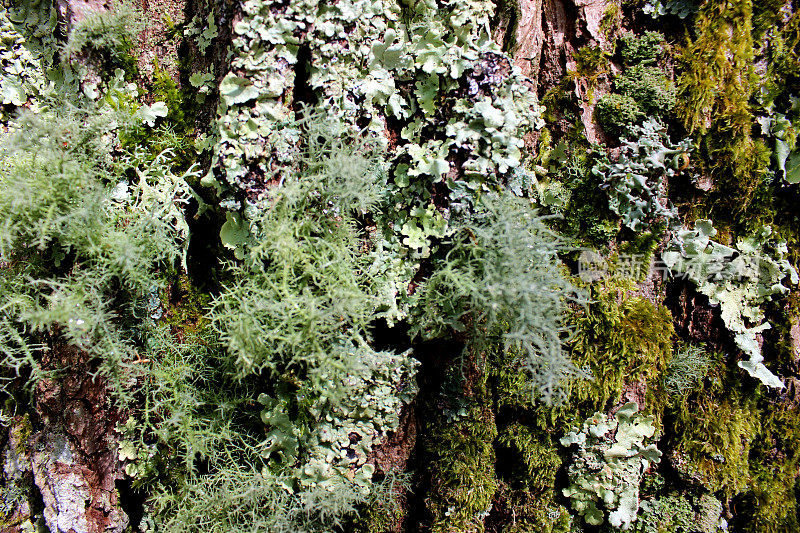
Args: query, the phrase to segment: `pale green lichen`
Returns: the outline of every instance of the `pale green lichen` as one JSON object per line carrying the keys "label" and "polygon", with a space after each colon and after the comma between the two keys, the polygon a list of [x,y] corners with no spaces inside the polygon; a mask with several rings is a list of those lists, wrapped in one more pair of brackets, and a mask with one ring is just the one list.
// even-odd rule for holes
{"label": "pale green lichen", "polygon": [[694,0],[645,0],[642,9],[643,12],[650,15],[653,19],[667,15],[675,15],[681,19],[685,19],[699,10],[699,3]]}
{"label": "pale green lichen", "polygon": [[674,218],[677,213],[673,208],[667,207],[666,190],[667,180],[680,172],[688,163],[688,157],[691,150],[691,141],[687,139],[675,144],[670,142],[664,126],[654,120],[649,120],[642,126],[633,128],[629,137],[624,139],[616,161],[609,161],[603,157],[593,168],[592,172],[603,180],[603,188],[607,189],[609,194],[609,207],[622,218],[623,224],[635,231],[650,227],[656,220]]}
{"label": "pale green lichen", "polygon": [[798,126],[800,126],[800,98],[793,96],[789,98],[790,104],[783,114],[775,110],[775,102],[770,100],[768,95],[762,94],[759,99],[760,104],[764,107],[766,114],[755,118],[760,126],[762,135],[773,138],[773,155],[777,172],[787,183],[792,184],[800,183],[800,153],[797,149]]}
{"label": "pale green lichen", "polygon": [[662,255],[663,262],[672,270],[688,277],[697,287],[700,292],[708,296],[711,304],[720,306],[721,316],[728,330],[733,334],[736,344],[750,359],[739,362],[739,366],[766,385],[783,389],[783,382],[764,366],[758,336],[761,332],[771,327],[761,306],[769,301],[772,297],[786,294],[790,290],[783,282],[788,278],[789,284],[796,285],[800,280],[797,272],[786,258],[788,250],[785,242],[775,242],[771,237],[773,232],[768,226],[750,237],[740,238],[733,248],[711,240],[717,233],[710,220],[700,220],[695,223],[695,230],[682,229],[674,235],[672,243]]}
{"label": "pale green lichen", "polygon": [[676,397],[685,397],[706,375],[712,362],[710,354],[702,347],[687,344],[680,346],[676,349],[672,359],[668,364],[664,378],[664,388],[668,395]]}
{"label": "pale green lichen", "polygon": [[[293,167],[301,134],[292,121],[300,103],[291,102],[295,88],[295,70],[308,68],[308,82],[316,109],[356,130],[365,125],[366,134],[388,146],[387,116],[404,124],[396,150],[384,165],[394,176],[393,191],[398,208],[392,222],[395,234],[410,248],[426,256],[433,238],[443,235],[441,222],[447,227],[448,212],[431,215],[442,220],[433,227],[420,219],[431,211],[432,187],[436,182],[445,182],[453,200],[468,200],[480,190],[496,188],[520,162],[523,134],[542,124],[535,94],[488,35],[492,4],[484,1],[450,2],[439,8],[420,2],[409,8],[413,16],[404,20],[399,3],[392,1],[371,2],[351,0],[330,5],[310,0],[294,1],[279,10],[274,2],[250,0],[243,5],[244,17],[234,27],[232,71],[222,81],[216,168],[205,179],[231,199],[223,201],[225,208],[242,209],[241,199],[258,206],[269,183],[280,183]],[[455,175],[449,161],[457,151],[466,158]],[[423,142],[421,132],[435,128],[441,133]]]}
{"label": "pale green lichen", "polygon": [[30,98],[50,89],[50,85],[44,74],[48,66],[52,65],[55,46],[42,46],[42,39],[51,38],[56,28],[56,10],[41,0],[16,3],[11,7],[0,6],[0,40],[2,44],[0,51],[0,65],[2,69],[0,76],[0,103],[18,106],[27,103]]}
{"label": "pale green lichen", "polygon": [[604,510],[608,511],[608,522],[615,527],[627,530],[636,519],[639,508],[639,487],[644,473],[650,465],[660,462],[661,453],[654,444],[646,442],[655,436],[654,417],[638,415],[638,406],[634,403],[628,403],[621,407],[613,418],[598,412],[585,421],[581,429],[569,432],[560,441],[563,446],[574,447],[573,460],[569,467],[570,486],[561,491],[571,500],[572,507],[591,525],[601,525],[606,518]]}
{"label": "pale green lichen", "polygon": [[[345,371],[332,368],[321,369],[313,375],[311,381],[314,385],[301,388],[300,395],[304,397],[307,424],[293,423],[289,417],[289,400],[272,398],[262,393],[258,400],[266,406],[261,418],[271,430],[262,446],[264,458],[269,458],[273,452],[280,452],[280,465],[292,467],[300,489],[306,491],[321,488],[330,491],[337,490],[337,485],[354,483],[365,496],[370,493],[374,465],[367,463],[370,452],[379,445],[387,434],[399,429],[401,409],[416,396],[417,390],[414,378],[418,362],[410,358],[408,353],[397,354],[361,348],[347,355],[356,363]],[[321,388],[316,383],[328,385]]]}

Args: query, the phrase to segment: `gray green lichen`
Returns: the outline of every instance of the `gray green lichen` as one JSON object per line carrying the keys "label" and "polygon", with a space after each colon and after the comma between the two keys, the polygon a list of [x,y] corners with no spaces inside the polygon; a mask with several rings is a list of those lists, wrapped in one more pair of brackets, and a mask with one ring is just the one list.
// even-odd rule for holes
{"label": "gray green lichen", "polygon": [[717,233],[710,220],[700,220],[695,223],[695,230],[684,229],[677,232],[668,248],[662,255],[663,262],[672,270],[686,276],[697,285],[699,291],[709,297],[711,305],[720,305],[721,316],[737,345],[750,359],[737,363],[748,373],[770,387],[783,388],[783,382],[764,365],[758,335],[772,326],[765,318],[762,307],[772,296],[787,294],[790,288],[782,283],[788,278],[788,285],[797,285],[800,281],[796,270],[785,257],[787,250],[785,242],[773,242],[771,230],[768,226],[753,236],[739,239],[734,249],[711,240]]}
{"label": "gray green lichen", "polygon": [[[570,486],[562,490],[565,497],[570,498],[572,507],[591,525],[600,525],[607,519],[612,526],[627,530],[636,519],[639,508],[639,487],[642,477],[649,466],[660,461],[661,453],[654,445],[645,442],[655,436],[654,417],[638,415],[638,406],[632,402],[620,407],[613,419],[602,413],[597,413],[585,422],[580,430],[573,430],[561,439],[561,444],[568,447],[576,446],[569,468]],[[606,518],[604,510],[609,513]]]}

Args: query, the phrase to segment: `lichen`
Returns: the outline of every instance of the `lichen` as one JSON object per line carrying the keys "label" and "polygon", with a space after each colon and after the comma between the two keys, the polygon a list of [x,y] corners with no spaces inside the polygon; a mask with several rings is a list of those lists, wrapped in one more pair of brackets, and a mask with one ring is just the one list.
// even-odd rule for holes
{"label": "lichen", "polygon": [[41,39],[51,38],[56,26],[56,10],[48,6],[43,1],[19,2],[12,9],[0,5],[0,39],[4,45],[0,56],[0,64],[2,71],[0,78],[0,103],[21,106],[27,103],[31,97],[50,92],[52,88],[45,75],[47,70],[53,63],[53,49],[42,45]]}
{"label": "lichen", "polygon": [[635,232],[647,228],[658,220],[674,218],[677,214],[675,210],[665,205],[667,180],[686,168],[691,150],[691,140],[685,140],[676,145],[671,143],[666,133],[666,128],[654,120],[650,120],[641,127],[633,128],[623,141],[617,160],[610,162],[606,159],[600,159],[591,171],[603,180],[603,187],[609,191],[609,207],[622,218],[622,223]]}
{"label": "lichen", "polygon": [[[355,128],[364,126],[368,134],[388,146],[387,117],[403,124],[395,151],[385,167],[393,176],[393,199],[398,208],[391,222],[396,235],[411,249],[428,256],[431,240],[444,234],[441,227],[434,229],[422,220],[432,207],[432,187],[444,181],[453,201],[471,203],[471,197],[484,189],[495,189],[519,162],[523,134],[541,125],[536,98],[524,80],[488,36],[489,2],[455,2],[438,10],[419,2],[413,6],[411,19],[404,21],[397,3],[352,1],[324,7],[314,2],[296,2],[277,12],[270,2],[252,0],[244,6],[245,18],[235,25],[233,71],[222,80],[217,167],[207,177],[206,184],[214,184],[232,198],[258,204],[268,183],[282,183],[293,162],[300,133],[290,122],[300,103],[291,101],[297,55],[302,48],[310,55],[309,85],[313,106]],[[450,162],[457,152],[463,159],[456,174],[452,175]],[[423,141],[419,133],[437,127],[441,134]],[[439,208],[440,225],[446,228],[448,215]],[[244,207],[241,203],[223,202],[227,205]],[[262,50],[254,57],[250,50]]]}
{"label": "lichen", "polygon": [[709,297],[711,305],[720,305],[721,316],[737,345],[750,359],[737,363],[749,374],[770,387],[783,388],[783,382],[764,365],[758,335],[772,326],[765,318],[762,307],[771,297],[788,293],[789,287],[783,284],[787,277],[789,285],[797,285],[800,281],[797,271],[785,258],[787,252],[786,243],[773,241],[771,228],[766,227],[751,237],[740,238],[734,248],[720,244],[711,240],[717,233],[710,220],[700,220],[695,223],[695,229],[677,231],[669,247],[662,255],[663,262],[674,271],[687,276],[697,286],[699,291]]}
{"label": "lichen", "polygon": [[[415,397],[417,390],[415,380],[417,362],[405,354],[377,352],[363,348],[348,354],[349,358],[357,362],[345,372],[334,369],[319,369],[299,391],[278,393],[275,398],[263,393],[257,399],[265,407],[260,416],[268,430],[267,438],[259,445],[262,454],[277,471],[284,471],[285,465],[293,468],[299,490],[315,492],[319,488],[334,492],[337,485],[354,483],[365,496],[370,493],[372,475],[376,468],[367,461],[370,452],[380,443],[386,434],[398,430],[401,409]],[[302,409],[293,422],[289,417],[291,410]],[[293,408],[295,397],[303,398],[302,403]],[[327,389],[321,389],[317,383],[328,384]]]}
{"label": "lichen", "polygon": [[[584,422],[581,429],[571,431],[560,440],[562,446],[575,447],[569,469],[570,485],[561,492],[570,499],[572,507],[591,525],[601,525],[606,519],[615,528],[628,529],[636,519],[639,508],[639,486],[643,475],[650,465],[660,462],[661,453],[654,445],[645,443],[655,435],[654,417],[638,415],[638,406],[634,403],[628,403],[621,407],[613,418],[599,412]],[[609,511],[607,518],[603,510]]]}

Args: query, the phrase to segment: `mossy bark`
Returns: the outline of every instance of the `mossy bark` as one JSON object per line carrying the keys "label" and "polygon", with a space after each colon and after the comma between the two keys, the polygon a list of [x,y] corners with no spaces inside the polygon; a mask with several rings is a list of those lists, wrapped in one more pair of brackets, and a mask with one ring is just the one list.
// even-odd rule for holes
{"label": "mossy bark", "polygon": [[[666,460],[652,473],[668,486],[642,492],[648,498],[681,490],[693,497],[719,498],[735,531],[797,531],[797,470],[800,459],[800,378],[800,327],[796,310],[772,309],[784,326],[762,336],[766,353],[787,374],[788,393],[760,390],[737,373],[734,356],[719,357],[719,370],[706,376],[688,397],[668,399],[661,385],[675,340],[703,343],[711,351],[730,353],[737,350],[716,309],[686,281],[664,282],[654,263],[643,279],[597,289],[589,306],[575,309],[571,320],[579,335],[570,341],[575,361],[591,369],[596,379],[574,386],[566,404],[552,408],[531,402],[517,360],[461,349],[461,345],[419,346],[421,394],[403,413],[401,427],[369,455],[379,474],[414,471],[411,489],[397,488],[395,506],[370,506],[354,524],[363,531],[507,532],[576,530],[579,519],[568,514],[569,502],[563,496],[567,455],[557,440],[594,411],[612,412],[628,400],[657,415]],[[798,244],[797,217],[780,214],[781,200],[763,200],[770,151],[754,132],[753,101],[760,84],[756,71],[757,41],[777,18],[748,0],[706,1],[692,22],[644,17],[638,2],[563,0],[507,0],[494,11],[495,39],[511,56],[548,108],[547,137],[535,132],[526,138],[528,150],[539,155],[564,143],[578,162],[592,143],[604,143],[612,156],[617,139],[596,123],[593,110],[602,95],[615,90],[612,80],[624,67],[614,45],[622,31],[660,30],[674,36],[667,24],[683,24],[687,37],[673,40],[679,59],[662,59],[659,68],[679,84],[678,115],[670,119],[672,129],[698,136],[697,170],[714,187],[710,195],[685,181],[669,185],[685,201],[680,210],[690,218],[711,213],[738,237],[757,222],[777,220],[781,237]],[[38,383],[26,415],[18,414],[0,443],[7,468],[0,490],[7,501],[0,517],[0,531],[21,532],[19,524],[39,512],[50,531],[76,532],[123,531],[129,526],[124,502],[114,483],[126,478],[118,458],[116,425],[126,417],[109,399],[106,385],[80,351],[52,339],[49,358],[67,373]],[[160,4],[143,0],[141,8],[150,21],[137,50],[142,84],[157,88],[159,71],[173,80],[173,104],[187,107],[182,136],[210,131],[217,117],[215,95],[201,103],[180,101],[192,74],[208,71],[216,87],[229,72],[244,75],[245,70],[231,66],[228,52],[235,37],[233,26],[243,18],[237,2],[209,3],[190,0]],[[210,292],[216,284],[204,278],[225,253],[218,239],[219,211],[194,224],[190,276],[181,278],[175,289],[193,302],[167,301],[166,318],[176,333],[196,327],[207,295],[196,295],[197,286]],[[340,40],[331,39],[333,52],[301,43],[294,64],[281,60],[275,73],[285,82],[272,102],[291,114],[328,98],[331,87],[310,87],[309,72],[338,56],[350,59]],[[574,187],[565,227],[585,225],[587,209],[595,216],[594,236],[619,235],[619,225],[603,226],[608,209],[592,207],[599,190],[586,168]],[[180,26],[213,13],[220,30],[205,54],[193,40],[174,37],[163,17]],[[248,199],[256,200],[277,183],[265,181],[254,163],[240,180]],[[511,65],[488,55],[480,60],[484,79],[508,77]],[[391,150],[395,149],[403,124],[374,115]],[[796,40],[777,70],[795,85],[797,73]],[[68,26],[91,3],[59,1],[60,14]],[[772,2],[782,13],[787,36],[798,18],[792,3]],[[623,232],[608,248],[615,251],[638,245]],[[450,178],[463,175],[459,157],[450,157]],[[469,80],[488,93],[496,86],[476,76]],[[438,140],[434,127],[421,132],[420,143]],[[412,17],[411,2],[399,2],[401,15]],[[660,235],[650,235],[649,248],[660,247]],[[261,146],[270,157],[285,147]],[[205,154],[201,162],[208,168],[216,164]],[[582,199],[581,186],[592,192]],[[417,281],[426,277],[422,266]]]}

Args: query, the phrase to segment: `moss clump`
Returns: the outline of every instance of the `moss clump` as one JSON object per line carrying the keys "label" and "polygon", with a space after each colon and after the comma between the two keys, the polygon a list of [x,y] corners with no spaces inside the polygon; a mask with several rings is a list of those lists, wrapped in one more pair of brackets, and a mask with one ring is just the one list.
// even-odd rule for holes
{"label": "moss clump", "polygon": [[363,508],[354,519],[352,526],[352,530],[358,533],[394,533],[401,529],[404,518],[406,514],[406,509],[403,505],[405,498],[403,494],[407,488],[398,486],[390,481],[376,486],[376,497]]}
{"label": "moss clump", "polygon": [[[627,67],[614,81],[615,93],[603,95],[596,106],[595,117],[597,121],[609,134],[620,137],[630,134],[633,127],[641,123],[646,116],[655,117],[665,120],[673,115],[676,104],[676,90],[674,85],[666,76],[663,70],[654,65],[663,44],[663,35],[651,32],[638,39],[631,37],[620,41]],[[656,44],[652,42],[656,39],[652,34],[661,38]],[[648,44],[654,48],[645,48]]]}
{"label": "moss clump", "polygon": [[618,242],[620,256],[632,256],[638,258],[641,266],[636,273],[639,274],[634,279],[641,282],[648,273],[648,268],[661,241],[667,228],[667,223],[662,221],[657,221],[650,225],[647,229],[636,232],[625,232],[625,240]]}
{"label": "moss clump", "polygon": [[210,323],[205,315],[207,307],[211,302],[211,296],[199,290],[191,281],[187,274],[179,274],[172,279],[162,297],[162,305],[165,311],[164,318],[178,338],[183,341],[183,333],[199,333]]}
{"label": "moss clump", "polygon": [[512,457],[517,458],[522,467],[514,471],[517,482],[530,490],[538,492],[545,491],[554,485],[557,472],[561,465],[561,460],[549,435],[543,432],[537,433],[530,426],[515,422],[504,428],[499,435],[498,442],[510,455],[503,454],[507,461]]}
{"label": "moss clump", "polygon": [[668,117],[673,113],[676,103],[676,93],[674,85],[667,79],[662,70],[656,67],[644,65],[637,65],[628,69],[615,80],[615,86],[619,93],[632,98],[645,114],[664,118]]}
{"label": "moss clump", "polygon": [[153,72],[152,93],[154,101],[164,101],[169,111],[166,119],[172,128],[177,132],[185,135],[191,131],[190,116],[193,110],[194,98],[187,98],[177,82],[172,78],[168,72],[158,68]]}
{"label": "moss clump", "polygon": [[438,533],[457,531],[462,532],[484,532],[484,521],[492,507],[493,497],[498,487],[495,471],[495,455],[494,442],[497,437],[497,429],[485,375],[479,369],[473,353],[464,356],[473,360],[465,362],[467,377],[462,375],[459,365],[454,364],[449,370],[443,389],[450,392],[433,399],[425,411],[422,420],[428,420],[424,427],[424,443],[430,474],[430,487],[425,499],[425,504],[430,520],[430,531]]}
{"label": "moss clump", "polygon": [[[742,390],[735,370],[725,370],[719,356],[715,356],[709,375],[701,387],[684,401],[675,403],[668,418],[675,423],[667,432],[673,444],[673,464],[683,476],[728,499],[736,498],[734,520],[737,531],[777,532],[798,530],[796,483],[800,453],[796,445],[800,435],[800,413],[787,402],[776,403],[760,396],[761,391]],[[711,512],[711,519],[720,514]]]}
{"label": "moss clump", "polygon": [[620,225],[618,217],[609,208],[607,194],[600,189],[601,182],[597,176],[590,171],[597,155],[595,151],[587,155],[587,151],[574,148],[564,167],[564,183],[569,195],[569,200],[563,214],[564,218],[556,224],[559,230],[581,243],[593,247],[606,248],[618,234]]}
{"label": "moss clump", "polygon": [[639,37],[629,32],[619,38],[617,45],[617,50],[625,64],[630,66],[635,65],[651,65],[656,63],[667,47],[663,34],[652,31],[648,31]]}
{"label": "moss clump", "polygon": [[572,342],[574,359],[578,365],[584,365],[589,368],[594,379],[576,383],[573,389],[572,401],[589,403],[594,410],[605,410],[609,402],[617,402],[626,384],[647,382],[647,396],[655,401],[660,393],[659,377],[672,355],[672,339],[674,332],[671,313],[664,307],[655,305],[642,297],[629,297],[622,288],[607,284],[592,288],[591,303],[584,309],[577,311],[575,316],[576,334]]}
{"label": "moss clump", "polygon": [[721,194],[714,205],[720,209],[720,218],[744,214],[766,174],[770,154],[763,142],[752,137],[753,117],[749,102],[758,85],[754,69],[754,57],[752,27],[752,0],[738,0],[727,2],[706,2],[695,19],[695,33],[697,37],[683,49],[680,58],[682,72],[678,81],[679,113],[690,133],[702,135],[700,146]]}
{"label": "moss clump", "polygon": [[631,96],[622,94],[611,93],[602,96],[598,102],[595,111],[595,119],[603,128],[606,132],[617,137],[625,136],[638,124],[645,118],[645,115],[636,101]]}
{"label": "moss clump", "polygon": [[697,482],[712,492],[721,491],[728,498],[745,491],[750,483],[749,460],[750,450],[760,428],[759,417],[754,400],[751,395],[743,393],[735,370],[727,371],[722,360],[715,358],[707,379],[688,398],[671,408],[669,419],[675,422],[665,433],[675,440],[672,447],[674,456],[673,464],[682,475]]}
{"label": "moss clump", "polygon": [[591,81],[596,81],[599,76],[608,71],[609,60],[608,55],[600,46],[584,46],[576,51],[574,55],[574,59],[576,63],[576,74]]}
{"label": "moss clump", "polygon": [[524,490],[515,489],[502,483],[496,495],[495,506],[490,520],[497,518],[495,530],[504,533],[566,533],[574,531],[572,518],[568,510],[559,503],[555,502],[549,494],[534,493]]}
{"label": "moss clump", "polygon": [[745,531],[772,533],[800,530],[797,508],[797,494],[793,487],[798,476],[798,465],[800,461],[800,451],[797,446],[800,435],[800,414],[795,407],[787,404],[777,406],[766,402],[761,408],[761,431],[753,443],[750,454],[750,466],[752,494],[749,498],[748,515],[750,519],[745,527]]}
{"label": "moss clump", "polygon": [[670,494],[663,497],[642,502],[639,516],[632,529],[637,533],[694,533],[696,529],[696,517],[691,503],[684,497],[678,494]]}

